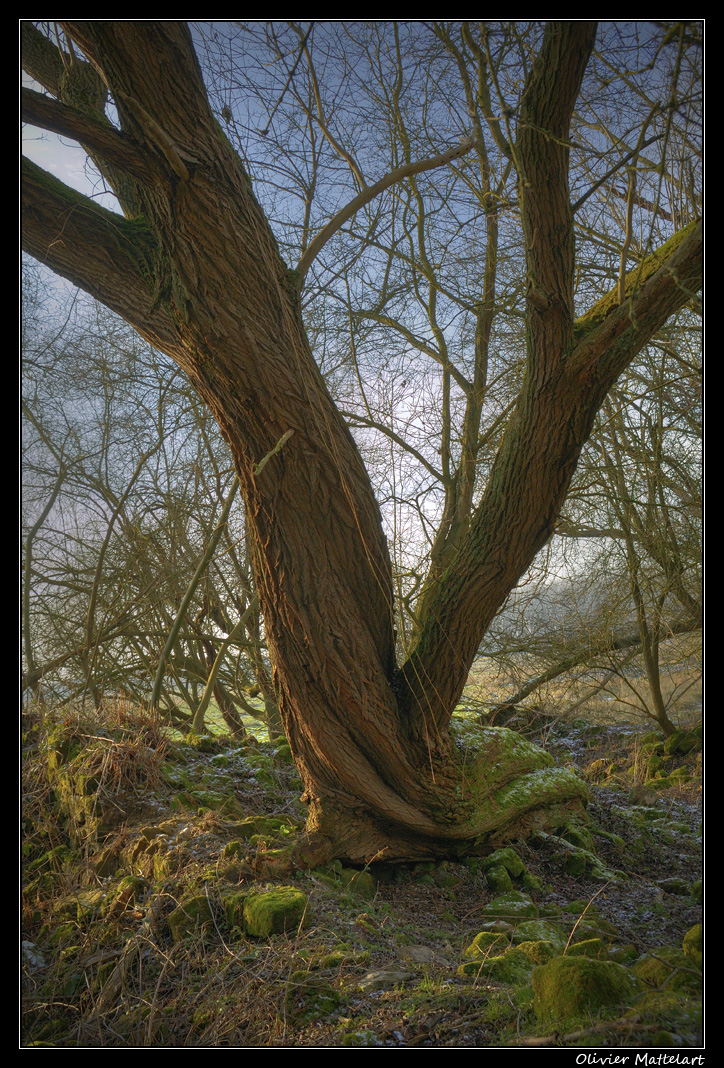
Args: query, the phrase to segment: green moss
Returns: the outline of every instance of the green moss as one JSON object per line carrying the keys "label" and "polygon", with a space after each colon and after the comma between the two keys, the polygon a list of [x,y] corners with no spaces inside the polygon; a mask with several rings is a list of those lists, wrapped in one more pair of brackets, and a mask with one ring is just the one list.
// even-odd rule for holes
{"label": "green moss", "polygon": [[609,961],[602,961],[584,957],[565,956],[556,958],[535,970],[532,976],[532,983],[535,996],[534,1006],[536,1015],[540,1023],[545,1026],[559,1025],[590,1015],[595,1015],[600,1009],[626,1004],[635,996],[637,989],[635,982],[624,967]]}
{"label": "green moss", "polygon": [[699,991],[701,987],[701,977],[692,966],[692,961],[680,948],[672,946],[664,946],[652,951],[639,959],[633,966],[633,973],[649,987],[674,993],[682,991]]}
{"label": "green moss", "polygon": [[243,908],[244,926],[246,933],[254,937],[266,938],[273,934],[288,932],[292,933],[308,922],[308,900],[306,894],[293,887],[280,887],[273,890],[252,894],[246,898]]}
{"label": "green moss", "polygon": [[[627,298],[639,289],[664,263],[695,228],[697,222],[693,222],[677,232],[666,242],[645,259],[642,263],[627,274],[625,280],[625,297]],[[576,320],[574,331],[576,341],[580,341],[591,330],[603,322],[610,312],[620,305],[617,286],[604,297],[594,304],[592,308],[583,316]]]}
{"label": "green moss", "polygon": [[525,873],[525,866],[521,858],[512,847],[505,847],[497,850],[480,860],[480,868],[485,872],[494,867],[502,867],[514,878],[521,878]]}

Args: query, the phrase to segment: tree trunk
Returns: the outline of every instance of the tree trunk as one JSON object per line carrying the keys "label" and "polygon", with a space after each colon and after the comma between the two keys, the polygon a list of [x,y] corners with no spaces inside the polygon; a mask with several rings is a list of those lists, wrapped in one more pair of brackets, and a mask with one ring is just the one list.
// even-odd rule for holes
{"label": "tree trunk", "polygon": [[[314,362],[301,320],[297,274],[287,270],[243,168],[211,114],[189,33],[181,23],[63,22],[62,26],[111,89],[122,132],[105,123],[99,110],[66,103],[57,65],[29,31],[29,72],[59,99],[30,99],[32,121],[79,139],[109,176],[121,169],[125,181],[114,186],[129,219],[104,211],[31,165],[25,167],[25,249],[126,318],[149,342],[176,359],[213,413],[233,453],[244,502],[280,713],[303,782],[309,810],[310,862],[326,851],[359,862],[376,857],[422,857],[464,852],[510,836],[537,822],[546,806],[578,805],[586,791],[566,773],[548,774],[541,752],[501,735],[485,735],[481,755],[472,762],[454,745],[447,726],[486,627],[550,534],[596,411],[614,378],[682,299],[679,277],[695,287],[700,251],[692,238],[629,297],[638,314],[593,316],[575,347],[572,315],[573,239],[567,184],[567,127],[595,34],[590,24],[568,23],[549,31],[526,93],[528,109],[537,108],[520,152],[526,167],[524,213],[532,281],[529,292],[529,373],[482,503],[429,604],[419,640],[409,661],[398,670],[395,653],[392,574],[379,508],[356,446]],[[71,79],[94,74],[77,56],[68,66]],[[545,74],[553,61],[564,74],[551,89]],[[523,775],[526,785],[516,793],[509,785]],[[552,128],[556,140],[535,132]]]}

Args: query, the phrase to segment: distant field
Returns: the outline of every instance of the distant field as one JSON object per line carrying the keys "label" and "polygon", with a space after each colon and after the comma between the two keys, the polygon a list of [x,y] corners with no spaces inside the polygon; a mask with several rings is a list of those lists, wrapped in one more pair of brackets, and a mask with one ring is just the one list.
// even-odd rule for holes
{"label": "distant field", "polygon": [[[595,722],[646,722],[645,709],[652,704],[642,658],[636,656],[618,673],[612,673],[611,667],[601,663],[594,669],[580,668],[547,683],[527,697],[522,704],[537,707],[548,714],[565,716],[570,714],[588,718]],[[689,635],[662,643],[660,661],[661,688],[671,718],[677,725],[686,726],[701,719],[703,692],[700,635]],[[483,708],[504,703],[529,679],[542,674],[550,667],[550,661],[519,655],[504,667],[488,659],[480,658],[471,671],[461,704]]]}

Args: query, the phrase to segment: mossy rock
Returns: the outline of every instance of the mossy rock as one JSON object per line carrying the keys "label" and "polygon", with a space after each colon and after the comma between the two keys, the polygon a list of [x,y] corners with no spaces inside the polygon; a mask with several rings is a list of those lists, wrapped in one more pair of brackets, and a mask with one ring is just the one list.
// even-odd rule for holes
{"label": "mossy rock", "polygon": [[497,850],[480,860],[480,869],[487,873],[490,869],[501,867],[507,871],[512,878],[520,878],[524,875],[526,871],[524,863],[515,850],[511,847],[506,847]]}
{"label": "mossy rock", "polygon": [[510,940],[507,934],[484,931],[477,934],[473,940],[463,951],[463,957],[473,961],[494,955],[499,955],[502,949],[510,947]]}
{"label": "mossy rock", "polygon": [[666,893],[675,896],[688,896],[689,892],[689,885],[685,880],[677,877],[671,877],[663,879],[657,881],[657,886]]}
{"label": "mossy rock", "polygon": [[529,955],[517,948],[510,947],[503,955],[483,957],[479,960],[462,963],[456,971],[459,976],[469,978],[478,978],[488,981],[500,982],[509,985],[521,986],[528,983],[532,972],[535,966]]}
{"label": "mossy rock", "polygon": [[253,937],[267,938],[273,934],[292,933],[308,922],[308,898],[304,892],[294,887],[279,887],[272,890],[251,894],[246,898],[243,908],[244,927],[247,934]]}
{"label": "mossy rock", "polygon": [[545,885],[542,877],[526,871],[520,881],[521,886],[528,890],[541,891]]}
{"label": "mossy rock", "polygon": [[104,914],[121,912],[130,905],[135,904],[149,889],[150,883],[147,879],[136,875],[127,875],[122,878],[104,905],[103,910]]}
{"label": "mossy rock", "polygon": [[380,1047],[384,1046],[384,1042],[375,1032],[370,1029],[361,1029],[343,1034],[341,1045],[347,1048],[361,1048]]}
{"label": "mossy rock", "polygon": [[213,924],[213,915],[209,901],[205,893],[185,898],[168,917],[168,921],[174,943],[182,942],[188,935],[193,935]]}
{"label": "mossy rock", "polygon": [[539,913],[537,907],[529,896],[519,891],[514,890],[496,898],[481,908],[482,915],[490,919],[500,919],[515,922],[519,922],[527,918],[537,918]]}
{"label": "mossy rock", "polygon": [[609,960],[609,955],[607,947],[602,938],[592,938],[571,944],[566,950],[566,956],[583,956],[601,960]]}
{"label": "mossy rock", "polygon": [[558,836],[572,845],[590,853],[595,851],[593,835],[589,827],[582,820],[571,817],[566,823],[557,830]]}
{"label": "mossy rock", "polygon": [[581,956],[566,956],[556,958],[546,964],[535,969],[532,975],[532,984],[535,996],[534,1007],[537,1018],[543,1026],[554,1026],[592,1015],[596,1015],[600,1009],[628,1004],[637,992],[636,982],[625,968],[611,961],[603,961]]}
{"label": "mossy rock", "polygon": [[517,948],[528,956],[535,965],[543,965],[558,955],[558,949],[551,942],[545,941],[523,941],[517,945]]}
{"label": "mossy rock", "polygon": [[563,952],[568,941],[568,933],[558,924],[542,919],[524,921],[518,925],[513,936],[513,941],[516,945],[522,942],[538,942],[543,941],[551,943],[559,953]]}
{"label": "mossy rock", "polygon": [[184,738],[185,744],[200,752],[207,753],[215,753],[219,751],[219,743],[210,735],[191,732]]}
{"label": "mossy rock", "polygon": [[343,868],[339,873],[339,878],[343,887],[362,897],[370,900],[374,898],[377,892],[377,884],[372,874],[368,871],[362,871],[351,868]]}
{"label": "mossy rock", "polygon": [[79,892],[71,903],[71,909],[74,909],[78,923],[81,924],[87,921],[99,913],[106,904],[108,897],[107,891],[103,890],[90,890]]}
{"label": "mossy rock", "polygon": [[700,878],[692,883],[690,893],[692,899],[697,905],[702,905],[703,901],[703,882]]}
{"label": "mossy rock", "polygon": [[703,968],[703,954],[704,950],[703,939],[703,924],[697,924],[686,933],[683,939],[682,948],[685,955],[695,967]]}
{"label": "mossy rock", "polygon": [[510,874],[506,868],[501,865],[489,867],[485,873],[486,883],[490,890],[496,894],[502,894],[513,889],[513,882]]}
{"label": "mossy rock", "polygon": [[584,876],[588,866],[585,852],[581,850],[573,850],[565,854],[564,861],[564,868],[567,874],[575,878],[580,878]]}
{"label": "mossy rock", "polygon": [[261,836],[266,840],[272,840],[290,834],[298,827],[298,823],[293,818],[286,816],[273,816],[259,815],[245,818],[236,824],[234,830],[241,840],[248,841],[255,836]]}
{"label": "mossy rock", "polygon": [[222,893],[221,898],[222,905],[227,926],[231,929],[237,928],[242,929],[244,924],[243,913],[244,903],[248,895],[246,893],[233,891],[231,892]]}
{"label": "mossy rock", "polygon": [[700,744],[700,739],[694,731],[690,731],[681,730],[675,732],[664,741],[664,752],[668,755],[672,755],[676,754],[685,755],[695,750]]}
{"label": "mossy rock", "polygon": [[688,991],[697,992],[701,990],[701,976],[695,973],[691,960],[682,950],[674,946],[663,946],[651,951],[636,962],[632,969],[635,975],[648,987],[673,993]]}
{"label": "mossy rock", "polygon": [[623,965],[633,963],[639,956],[639,950],[632,944],[625,944],[623,945],[608,945],[608,951],[609,959],[614,960],[615,962]]}
{"label": "mossy rock", "polygon": [[294,759],[289,745],[287,742],[283,742],[278,746],[273,755],[272,759],[275,766],[285,766],[294,765]]}

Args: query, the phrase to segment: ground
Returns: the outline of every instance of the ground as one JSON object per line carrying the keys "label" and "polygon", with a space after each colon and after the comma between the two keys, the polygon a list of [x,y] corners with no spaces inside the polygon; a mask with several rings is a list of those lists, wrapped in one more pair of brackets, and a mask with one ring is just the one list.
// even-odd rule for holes
{"label": "ground", "polygon": [[[575,768],[590,785],[590,823],[516,844],[512,877],[501,859],[369,867],[363,874],[341,866],[259,881],[248,866],[255,853],[284,846],[302,822],[297,779],[285,745],[235,744],[217,739],[170,740],[158,726],[128,713],[100,727],[82,720],[27,717],[24,818],[24,1044],[60,1047],[483,1047],[559,1045],[695,1048],[700,1045],[700,972],[682,940],[701,920],[700,743],[670,755],[638,726],[553,722],[527,715],[518,722],[564,766]],[[549,1023],[531,983],[532,969],[561,954],[597,959],[587,969],[626,970],[627,998]],[[251,933],[251,895],[267,892],[265,937]],[[502,941],[485,950],[471,948],[476,935],[502,927]],[[641,977],[662,968],[655,985]],[[285,922],[283,902],[293,906]]]}

